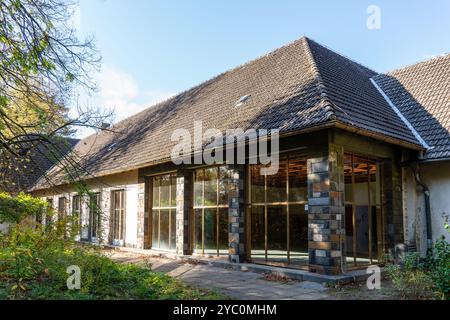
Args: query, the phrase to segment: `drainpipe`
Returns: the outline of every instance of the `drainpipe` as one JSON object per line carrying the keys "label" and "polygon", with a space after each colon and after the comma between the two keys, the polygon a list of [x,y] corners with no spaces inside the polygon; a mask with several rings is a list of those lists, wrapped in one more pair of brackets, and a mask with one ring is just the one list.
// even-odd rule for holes
{"label": "drainpipe", "polygon": [[416,183],[421,186],[424,197],[425,205],[426,224],[427,244],[427,252],[431,249],[432,245],[432,235],[431,220],[430,197],[430,192],[428,187],[421,179],[418,165],[410,164],[409,165],[409,166],[413,172]]}

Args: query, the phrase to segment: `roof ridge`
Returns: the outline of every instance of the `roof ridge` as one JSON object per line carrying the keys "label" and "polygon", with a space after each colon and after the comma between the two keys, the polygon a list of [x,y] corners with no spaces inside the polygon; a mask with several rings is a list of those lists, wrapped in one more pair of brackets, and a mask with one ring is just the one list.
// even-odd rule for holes
{"label": "roof ridge", "polygon": [[310,63],[310,67],[317,82],[317,89],[319,93],[320,97],[320,104],[322,104],[325,109],[326,115],[327,120],[336,120],[337,117],[336,112],[337,107],[332,101],[327,92],[327,89],[322,78],[320,71],[317,65],[316,61],[309,44],[312,40],[306,37],[303,37],[304,43],[305,51],[309,59],[308,59]]}
{"label": "roof ridge", "polygon": [[394,69],[390,71],[381,74],[390,75],[391,75],[404,70],[422,65],[433,62],[437,60],[445,59],[450,58],[450,52],[448,53],[446,53],[434,56],[425,60],[419,60],[418,62]]}
{"label": "roof ridge", "polygon": [[361,63],[338,51],[331,48],[326,45],[317,42],[317,41],[308,38],[309,42],[311,42],[327,50],[332,52],[337,55],[361,67],[377,74],[379,74],[379,72]]}

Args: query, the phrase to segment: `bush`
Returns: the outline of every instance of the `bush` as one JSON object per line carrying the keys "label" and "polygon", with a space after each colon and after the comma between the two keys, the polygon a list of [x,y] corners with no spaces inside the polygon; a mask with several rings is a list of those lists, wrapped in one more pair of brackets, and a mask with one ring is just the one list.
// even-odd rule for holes
{"label": "bush", "polygon": [[42,199],[33,197],[24,193],[19,193],[17,197],[13,197],[6,193],[0,192],[0,223],[13,223],[13,224],[22,222],[25,218],[30,217],[35,219],[39,219],[43,214],[49,210],[48,205],[46,201]]}
{"label": "bush", "polygon": [[448,300],[450,296],[450,245],[443,237],[434,244],[427,257],[422,263],[417,253],[408,253],[406,256],[402,266],[392,264],[386,266],[386,270],[389,277],[402,298],[409,299],[433,299],[438,298]]}
{"label": "bush", "polygon": [[432,280],[426,271],[421,268],[418,263],[418,255],[415,253],[408,253],[405,257],[403,266],[392,264],[386,266],[386,271],[395,288],[403,299],[432,299],[436,297],[435,293],[433,291],[433,284]]}
{"label": "bush", "polygon": [[[48,232],[42,228],[25,228],[17,226],[12,228],[11,234],[0,236],[0,299],[188,299],[215,298],[216,296],[208,291],[192,289],[183,285],[175,279],[161,273],[154,272],[147,268],[132,265],[116,263],[103,254],[98,247],[82,245],[69,240],[65,240],[55,232]],[[81,271],[81,290],[68,290],[67,285],[67,267],[77,265]]]}
{"label": "bush", "polygon": [[426,261],[425,265],[434,284],[438,293],[439,293],[441,298],[446,300],[450,299],[450,245],[443,237],[434,244],[432,251]]}

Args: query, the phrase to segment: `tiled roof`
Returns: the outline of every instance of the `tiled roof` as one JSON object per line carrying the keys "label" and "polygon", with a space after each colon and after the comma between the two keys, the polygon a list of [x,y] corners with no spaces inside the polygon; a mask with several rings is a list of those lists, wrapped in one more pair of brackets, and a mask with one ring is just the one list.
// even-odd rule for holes
{"label": "tiled roof", "polygon": [[26,190],[33,186],[43,175],[48,170],[55,164],[56,159],[60,159],[66,155],[79,141],[78,139],[55,137],[51,144],[43,141],[34,143],[28,154],[19,158],[15,156],[10,156],[9,153],[0,154],[1,161],[4,165],[0,173],[0,190],[14,193]]}
{"label": "tiled roof", "polygon": [[[416,146],[420,144],[371,83],[369,79],[377,73],[326,48],[307,38],[303,37],[266,55],[219,75],[214,78],[143,111],[118,123],[113,127],[114,133],[105,131],[82,140],[75,148],[83,166],[90,175],[96,176],[123,171],[169,160],[171,149],[177,143],[170,140],[173,129],[183,128],[193,132],[194,121],[202,120],[204,130],[211,128],[222,130],[237,128],[271,129],[279,128],[281,134],[316,127],[320,125],[342,123],[346,125]],[[56,169],[49,173],[55,184],[59,184],[58,173]],[[236,101],[245,96],[251,96],[240,106],[236,107]],[[42,181],[35,186],[40,189],[43,185]]]}
{"label": "tiled roof", "polygon": [[435,159],[450,158],[450,54],[448,54],[385,74],[377,75],[374,79],[384,92],[412,125],[427,144],[431,147],[424,155],[424,159]]}

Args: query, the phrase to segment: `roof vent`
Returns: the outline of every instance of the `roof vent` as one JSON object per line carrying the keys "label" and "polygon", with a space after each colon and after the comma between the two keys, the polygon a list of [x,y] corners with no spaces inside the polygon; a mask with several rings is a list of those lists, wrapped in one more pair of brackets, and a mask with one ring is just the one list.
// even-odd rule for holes
{"label": "roof vent", "polygon": [[245,95],[243,96],[236,102],[235,107],[240,107],[246,103],[247,101],[251,99],[251,95]]}
{"label": "roof vent", "polygon": [[111,151],[116,145],[115,141],[114,143],[110,144],[107,149],[109,151]]}

